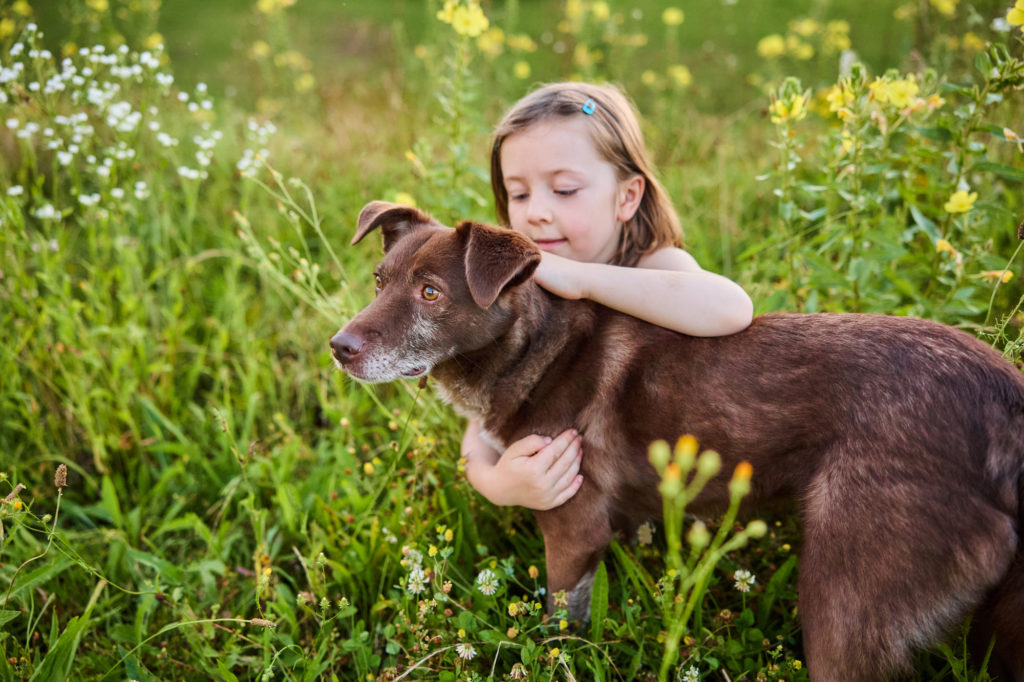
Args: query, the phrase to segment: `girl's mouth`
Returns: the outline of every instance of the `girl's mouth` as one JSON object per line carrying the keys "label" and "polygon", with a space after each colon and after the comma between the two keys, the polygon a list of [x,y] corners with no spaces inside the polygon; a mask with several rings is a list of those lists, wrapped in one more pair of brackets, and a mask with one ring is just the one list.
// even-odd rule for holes
{"label": "girl's mouth", "polygon": [[550,251],[567,242],[567,239],[561,238],[563,239],[541,239],[535,240],[535,244],[543,250],[546,251]]}

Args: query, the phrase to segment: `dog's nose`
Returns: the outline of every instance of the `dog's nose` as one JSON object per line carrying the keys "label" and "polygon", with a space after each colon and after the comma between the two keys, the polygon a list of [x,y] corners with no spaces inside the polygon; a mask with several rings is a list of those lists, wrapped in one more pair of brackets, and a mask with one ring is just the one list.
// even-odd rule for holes
{"label": "dog's nose", "polygon": [[341,331],[331,339],[330,344],[334,357],[343,363],[350,361],[361,352],[365,344],[365,340],[359,336],[352,333]]}

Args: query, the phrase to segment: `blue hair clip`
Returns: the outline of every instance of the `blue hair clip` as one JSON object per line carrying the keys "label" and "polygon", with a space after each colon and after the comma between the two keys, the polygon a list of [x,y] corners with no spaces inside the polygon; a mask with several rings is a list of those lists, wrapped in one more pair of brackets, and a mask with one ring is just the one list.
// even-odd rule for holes
{"label": "blue hair clip", "polygon": [[593,114],[596,108],[596,102],[592,99],[587,99],[582,106],[582,113],[589,115]]}

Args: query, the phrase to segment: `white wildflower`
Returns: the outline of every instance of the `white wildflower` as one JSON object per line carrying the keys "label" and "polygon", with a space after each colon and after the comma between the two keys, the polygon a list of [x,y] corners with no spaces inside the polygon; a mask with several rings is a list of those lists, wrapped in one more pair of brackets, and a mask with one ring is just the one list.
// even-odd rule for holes
{"label": "white wildflower", "polygon": [[744,593],[749,592],[756,581],[755,576],[749,571],[745,569],[739,569],[734,574],[734,585],[737,590]]}
{"label": "white wildflower", "polygon": [[430,579],[418,565],[410,571],[408,579],[407,591],[413,594],[419,594],[425,591]]}
{"label": "white wildflower", "polygon": [[456,645],[456,650],[459,657],[465,660],[470,660],[475,657],[477,653],[471,644],[466,644],[460,643]]}
{"label": "white wildflower", "polygon": [[491,596],[497,591],[498,585],[497,576],[489,569],[484,569],[477,577],[476,581],[478,590],[485,595]]}

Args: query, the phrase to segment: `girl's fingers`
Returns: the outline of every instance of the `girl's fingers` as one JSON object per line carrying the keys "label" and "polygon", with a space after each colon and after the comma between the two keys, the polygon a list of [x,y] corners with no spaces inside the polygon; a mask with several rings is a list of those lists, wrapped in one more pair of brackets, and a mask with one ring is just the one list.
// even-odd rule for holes
{"label": "girl's fingers", "polygon": [[563,504],[577,493],[583,482],[583,475],[575,475],[570,481],[569,486],[558,495],[553,503],[552,508],[557,507]]}
{"label": "girl's fingers", "polygon": [[548,471],[570,447],[578,436],[578,432],[574,429],[567,429],[547,445],[539,454],[542,466],[542,471]]}
{"label": "girl's fingers", "polygon": [[511,444],[505,451],[505,456],[512,458],[527,456],[531,456],[537,454],[554,441],[550,438],[537,435],[529,435]]}
{"label": "girl's fingers", "polygon": [[555,460],[551,465],[547,472],[547,476],[551,479],[561,481],[571,469],[573,475],[578,472],[579,468],[580,457],[582,450],[582,436],[577,435],[562,452],[558,454]]}

